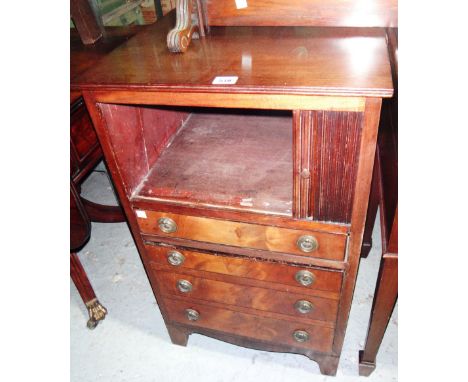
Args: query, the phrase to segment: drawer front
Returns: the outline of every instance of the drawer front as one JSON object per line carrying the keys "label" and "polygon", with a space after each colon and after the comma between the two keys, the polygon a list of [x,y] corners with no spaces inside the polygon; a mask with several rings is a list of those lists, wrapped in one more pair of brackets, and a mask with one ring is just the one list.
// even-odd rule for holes
{"label": "drawer front", "polygon": [[[146,218],[138,216],[142,214],[137,212],[137,217],[141,231],[145,233],[224,245],[286,253],[342,261],[345,255],[346,236],[343,235],[292,229],[229,221],[151,211],[144,211]],[[158,223],[164,218],[167,224],[163,228],[168,230],[173,232],[165,232]]]}
{"label": "drawer front", "polygon": [[338,308],[338,301],[314,296],[284,292],[264,287],[254,287],[198,277],[192,275],[180,274],[152,270],[163,295],[185,297],[228,305],[234,307],[238,306],[247,308],[299,317],[306,319],[335,322]]}
{"label": "drawer front", "polygon": [[[268,317],[263,317],[227,309],[223,309],[204,304],[174,300],[166,298],[164,303],[170,320],[186,325],[210,329],[263,341],[288,345],[293,347],[302,348],[324,352],[330,352],[332,348],[334,329],[331,327],[300,323],[296,323],[293,321],[281,320]],[[298,331],[306,332],[307,339],[303,342],[298,342],[294,337],[294,333]],[[192,311],[187,312],[188,308]]]}
{"label": "drawer front", "polygon": [[[293,266],[285,264],[276,263],[243,257],[238,257],[217,255],[201,252],[196,252],[184,249],[153,245],[146,245],[146,249],[152,263],[156,263],[160,266],[166,266],[171,268],[177,272],[177,269],[191,269],[197,271],[202,271],[225,275],[230,275],[255,280],[270,282],[283,285],[286,287],[297,287],[304,290],[303,293],[309,293],[309,291],[318,291],[331,292],[330,295],[334,295],[338,297],[341,289],[342,277],[342,272],[334,271],[329,271],[317,268],[309,267]],[[301,271],[311,272],[312,276],[310,284],[301,284],[299,276]]]}

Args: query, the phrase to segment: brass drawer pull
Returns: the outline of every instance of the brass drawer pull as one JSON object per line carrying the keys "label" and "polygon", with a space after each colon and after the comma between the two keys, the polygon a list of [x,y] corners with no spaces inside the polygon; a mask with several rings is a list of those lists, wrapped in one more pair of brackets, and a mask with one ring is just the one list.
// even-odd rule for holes
{"label": "brass drawer pull", "polygon": [[298,300],[294,305],[295,308],[299,313],[304,314],[310,313],[314,308],[313,304],[309,301],[305,300]]}
{"label": "brass drawer pull", "polygon": [[180,252],[172,250],[173,251],[169,251],[168,254],[167,259],[168,263],[174,266],[178,266],[182,264],[185,260],[185,257]]}
{"label": "brass drawer pull", "polygon": [[185,293],[191,292],[193,287],[191,283],[189,281],[185,280],[178,280],[177,283],[177,288],[178,288],[180,292]]}
{"label": "brass drawer pull", "polygon": [[294,330],[293,336],[294,340],[298,342],[303,343],[309,340],[310,338],[309,334],[306,331],[302,330],[296,330],[295,332]]}
{"label": "brass drawer pull", "polygon": [[304,235],[300,237],[299,238],[296,244],[299,250],[306,253],[311,252],[312,252],[318,249],[318,242],[316,238],[314,236],[310,235]]}
{"label": "brass drawer pull", "polygon": [[200,316],[199,312],[193,309],[186,309],[185,311],[187,319],[190,321],[196,321],[198,320]]}
{"label": "brass drawer pull", "polygon": [[315,280],[315,276],[312,272],[305,270],[300,270],[295,274],[295,278],[298,283],[304,286],[309,286],[313,284]]}
{"label": "brass drawer pull", "polygon": [[165,217],[158,219],[158,221],[157,222],[160,230],[165,233],[172,233],[176,231],[177,229],[177,225],[173,219]]}

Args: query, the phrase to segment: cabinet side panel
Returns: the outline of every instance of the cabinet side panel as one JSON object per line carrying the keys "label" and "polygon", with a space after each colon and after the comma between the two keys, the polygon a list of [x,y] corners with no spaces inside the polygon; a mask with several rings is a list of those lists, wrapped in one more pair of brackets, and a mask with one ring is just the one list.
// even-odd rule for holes
{"label": "cabinet side panel", "polygon": [[362,125],[362,113],[354,112],[328,111],[317,111],[312,128],[312,158],[313,164],[311,188],[310,206],[313,220],[320,221],[329,221],[343,223],[349,223],[351,219],[352,205],[358,164]]}
{"label": "cabinet side panel", "polygon": [[138,185],[144,176],[148,173],[149,167],[145,148],[140,116],[138,107],[120,105],[100,104],[100,108],[108,129],[110,139],[117,164],[120,169],[127,193],[130,195]]}
{"label": "cabinet side panel", "polygon": [[147,107],[141,107],[139,110],[143,132],[144,141],[149,168],[151,168],[171,138],[188,118],[190,114],[189,113],[176,110]]}

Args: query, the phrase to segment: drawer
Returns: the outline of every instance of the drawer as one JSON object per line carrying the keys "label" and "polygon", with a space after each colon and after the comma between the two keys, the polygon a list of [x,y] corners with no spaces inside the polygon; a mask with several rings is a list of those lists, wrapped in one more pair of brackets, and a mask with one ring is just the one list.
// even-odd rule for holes
{"label": "drawer", "polygon": [[137,220],[142,233],[152,234],[210,243],[293,254],[342,261],[345,255],[346,235],[309,231],[230,221],[160,212],[147,211],[137,211]]}
{"label": "drawer", "polygon": [[166,296],[177,296],[219,303],[224,305],[237,306],[263,311],[289,315],[305,319],[335,322],[338,308],[338,301],[308,295],[284,292],[265,287],[256,287],[243,285],[235,283],[198,277],[191,275],[173,273],[153,270],[156,279],[162,294]]}
{"label": "drawer", "polygon": [[[181,324],[214,330],[259,340],[322,352],[331,352],[335,329],[326,325],[316,325],[300,323],[268,317],[263,317],[233,310],[215,307],[208,304],[181,301],[165,298],[164,303],[169,319]],[[305,341],[300,342],[294,338],[295,332],[297,337]],[[298,333],[298,331],[307,333]]]}
{"label": "drawer", "polygon": [[[279,284],[285,288],[292,287],[303,289],[305,294],[311,291],[323,291],[330,295],[338,296],[341,290],[342,272],[332,271],[311,267],[293,266],[282,263],[277,263],[243,257],[236,257],[195,251],[179,248],[173,248],[156,245],[146,245],[146,251],[150,258],[150,263],[163,267],[171,268],[178,273],[177,269],[201,271],[233,276]],[[300,277],[304,272],[312,278],[308,280]]]}

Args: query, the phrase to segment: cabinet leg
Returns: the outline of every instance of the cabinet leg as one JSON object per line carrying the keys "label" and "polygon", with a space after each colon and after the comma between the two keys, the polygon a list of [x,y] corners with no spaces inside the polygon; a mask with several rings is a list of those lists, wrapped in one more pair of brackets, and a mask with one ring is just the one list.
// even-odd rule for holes
{"label": "cabinet leg", "polygon": [[359,352],[359,374],[362,376],[369,376],[375,368],[376,356],[382,340],[395,304],[398,294],[398,257],[385,254],[381,262],[380,269],[370,320],[365,346],[363,351]]}
{"label": "cabinet leg", "polygon": [[379,173],[379,166],[378,155],[376,155],[374,163],[374,167],[370,194],[365,226],[361,250],[361,257],[365,259],[368,255],[372,247],[372,233],[376,218],[377,214],[377,210],[379,205],[379,189],[378,185]]}
{"label": "cabinet leg", "polygon": [[338,367],[339,361],[339,357],[331,356],[324,356],[315,355],[308,357],[312,360],[318,363],[320,370],[323,375],[334,376],[336,375]]}
{"label": "cabinet leg", "polygon": [[186,346],[188,341],[188,338],[191,333],[187,330],[182,328],[173,326],[171,325],[167,325],[167,329],[171,340],[173,344],[179,345],[182,346]]}

